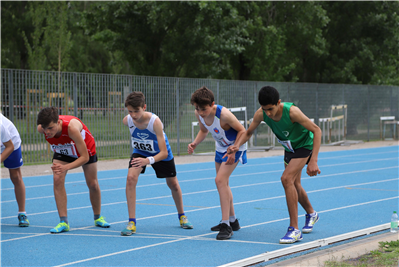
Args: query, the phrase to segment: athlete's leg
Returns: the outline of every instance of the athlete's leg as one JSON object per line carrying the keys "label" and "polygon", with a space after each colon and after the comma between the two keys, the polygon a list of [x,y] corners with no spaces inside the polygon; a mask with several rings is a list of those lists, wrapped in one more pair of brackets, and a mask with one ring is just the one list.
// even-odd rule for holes
{"label": "athlete's leg", "polygon": [[296,177],[295,180],[294,184],[297,191],[298,197],[298,201],[306,212],[308,214],[314,213],[315,212],[310,202],[307,194],[301,184],[301,173],[303,172],[299,172]]}
{"label": "athlete's leg", "polygon": [[296,229],[298,229],[298,199],[299,199],[297,190],[295,186],[296,179],[300,178],[300,173],[305,165],[308,158],[293,158],[286,166],[281,178],[282,184],[285,190],[286,200],[290,218],[290,225]]}
{"label": "athlete's leg", "polygon": [[133,167],[128,169],[128,172],[126,184],[126,196],[128,208],[129,218],[136,218],[136,213],[135,215],[136,207],[136,188],[138,180],[139,175],[142,170],[142,168],[135,168]]}
{"label": "athlete's leg", "polygon": [[97,162],[93,162],[95,163],[86,164],[82,166],[84,173],[86,181],[86,183],[89,189],[90,199],[94,215],[100,215],[101,213],[101,193],[100,188],[97,177]]}
{"label": "athlete's leg", "polygon": [[18,204],[19,212],[25,212],[25,196],[26,198],[25,191],[25,186],[22,177],[21,171],[20,167],[15,169],[9,169],[10,178],[14,186],[14,190],[17,203]]}
{"label": "athlete's leg", "polygon": [[229,178],[231,174],[234,170],[238,163],[238,161],[234,164],[227,166],[225,162],[221,163],[215,162],[216,171],[217,173],[215,181],[219,194],[220,202],[222,213],[222,220],[225,221],[229,220],[229,216],[234,216],[233,197],[231,190],[229,186]]}
{"label": "athlete's leg", "polygon": [[[53,186],[54,194],[58,212],[60,217],[67,217],[67,197],[65,187],[65,179],[67,172],[62,172],[64,173],[57,174],[53,172]],[[64,165],[69,163],[59,160],[53,159],[53,163],[56,163]]]}
{"label": "athlete's leg", "polygon": [[178,213],[180,214],[184,213],[183,203],[182,196],[182,192],[176,176],[174,177],[166,178],[166,182],[171,191]]}

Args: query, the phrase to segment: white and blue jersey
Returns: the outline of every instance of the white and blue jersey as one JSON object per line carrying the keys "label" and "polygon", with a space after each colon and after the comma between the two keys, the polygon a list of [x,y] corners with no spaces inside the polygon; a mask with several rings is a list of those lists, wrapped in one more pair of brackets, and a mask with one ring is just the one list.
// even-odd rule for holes
{"label": "white and blue jersey", "polygon": [[[146,129],[142,130],[137,128],[134,123],[133,119],[128,115],[128,124],[131,135],[132,145],[134,149],[133,153],[137,153],[142,155],[146,157],[152,157],[159,153],[160,151],[158,144],[157,137],[154,131],[153,127],[155,119],[159,117],[153,113]],[[162,161],[170,161],[173,157],[172,151],[167,138],[166,134],[163,132],[168,152],[168,157]]]}
{"label": "white and blue jersey", "polygon": [[[231,128],[230,129],[226,131],[221,127],[220,120],[221,113],[223,106],[219,105],[217,105],[216,113],[214,119],[214,120],[211,126],[206,125],[205,121],[204,120],[200,115],[199,117],[200,121],[208,130],[212,135],[212,136],[215,140],[216,150],[216,152],[224,153],[227,152],[227,148],[235,143],[237,135],[237,131],[235,129]],[[248,148],[246,143],[239,147],[239,151],[244,151]]]}

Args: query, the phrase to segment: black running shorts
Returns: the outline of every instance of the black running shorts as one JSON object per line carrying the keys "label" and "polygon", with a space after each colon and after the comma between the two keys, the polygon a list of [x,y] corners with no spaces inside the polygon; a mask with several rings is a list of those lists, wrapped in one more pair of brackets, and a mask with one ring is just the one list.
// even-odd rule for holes
{"label": "black running shorts", "polygon": [[[173,157],[170,161],[163,161],[155,162],[155,163],[150,166],[152,166],[156,173],[157,178],[168,178],[175,177],[176,175],[176,169],[174,159]],[[132,167],[131,162],[133,158],[141,157],[142,158],[146,158],[146,156],[137,153],[133,153],[130,160],[129,161],[129,168],[131,168]],[[141,173],[145,173],[146,167],[147,166],[144,166],[141,172]]]}

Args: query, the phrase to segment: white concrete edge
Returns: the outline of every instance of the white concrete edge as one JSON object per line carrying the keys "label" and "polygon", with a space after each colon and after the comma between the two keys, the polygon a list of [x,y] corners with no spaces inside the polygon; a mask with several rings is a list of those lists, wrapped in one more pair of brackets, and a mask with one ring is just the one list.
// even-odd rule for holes
{"label": "white concrete edge", "polygon": [[325,246],[335,243],[362,236],[385,230],[390,228],[390,223],[387,223],[364,229],[343,234],[323,239],[313,241],[273,251],[264,253],[251,257],[219,266],[220,267],[226,267],[247,266],[264,262],[280,257],[285,256],[307,250]]}

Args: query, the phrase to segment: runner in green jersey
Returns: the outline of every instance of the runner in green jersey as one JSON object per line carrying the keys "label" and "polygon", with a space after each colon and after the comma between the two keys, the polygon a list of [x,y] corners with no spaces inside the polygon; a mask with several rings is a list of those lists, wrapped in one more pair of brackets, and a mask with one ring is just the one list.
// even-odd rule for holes
{"label": "runner in green jersey", "polygon": [[[313,225],[318,221],[319,216],[312,206],[304,189],[301,184],[301,173],[303,168],[307,163],[307,174],[310,176],[315,176],[320,173],[317,163],[318,155],[321,142],[321,129],[315,124],[297,107],[292,103],[282,103],[278,91],[274,88],[270,86],[264,86],[259,92],[258,99],[261,106],[255,113],[251,124],[244,135],[241,136],[238,142],[228,148],[228,153],[234,153],[238,151],[238,147],[248,141],[257,127],[264,121],[268,124],[285,149],[284,161],[285,163],[285,169],[281,177],[281,179],[285,192],[290,219],[290,225],[285,236],[279,240],[282,244],[293,243],[302,239],[302,233],[310,233],[313,229]],[[301,233],[298,227],[298,201],[306,212],[306,221]]]}

